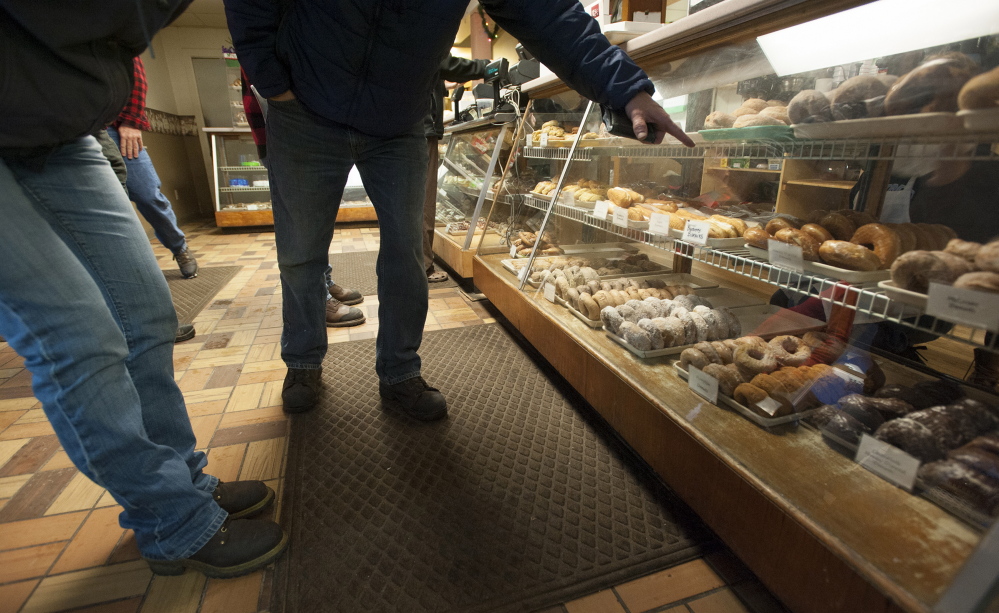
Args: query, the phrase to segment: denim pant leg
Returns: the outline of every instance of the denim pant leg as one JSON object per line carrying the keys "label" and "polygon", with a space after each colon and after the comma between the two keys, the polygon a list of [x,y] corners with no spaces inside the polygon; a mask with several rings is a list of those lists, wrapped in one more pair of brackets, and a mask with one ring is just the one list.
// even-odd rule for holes
{"label": "denim pant leg", "polygon": [[33,388],[66,452],[81,471],[110,492],[123,507],[120,525],[134,530],[142,555],[155,559],[185,558],[201,548],[225,520],[226,514],[211,498],[217,480],[201,472],[207,462],[203,453],[194,453],[195,440],[182,396],[173,379],[172,349],[177,322],[168,289],[137,218],[94,137],[83,137],[52,153],[43,171],[37,173],[19,165],[0,162],[0,208],[6,217],[0,228],[0,271],[0,332],[23,358],[33,377]]}
{"label": "denim pant leg", "polygon": [[[147,152],[144,148],[135,159],[124,158],[127,171],[126,186],[130,197],[140,212],[153,229],[161,244],[175,254],[187,247],[185,235],[178,225],[171,203],[160,191],[161,181]],[[108,126],[107,131],[120,149],[120,136],[116,128]]]}
{"label": "denim pant leg", "polygon": [[377,337],[376,373],[386,384],[394,384],[420,375],[421,361],[418,354],[428,309],[428,286],[423,247],[424,207],[428,161],[427,140],[421,130],[394,138],[357,137],[360,143],[357,166],[366,190],[376,210],[379,223],[381,239],[377,265],[379,305],[379,329]]}
{"label": "denim pant leg", "polygon": [[325,321],[325,302],[328,295],[325,276],[329,261],[328,252],[344,187],[353,162],[347,130],[318,123],[296,100],[270,103],[267,123],[268,161],[278,261],[282,284],[283,312],[282,358],[289,368],[315,369],[320,367],[327,350],[327,335]]}

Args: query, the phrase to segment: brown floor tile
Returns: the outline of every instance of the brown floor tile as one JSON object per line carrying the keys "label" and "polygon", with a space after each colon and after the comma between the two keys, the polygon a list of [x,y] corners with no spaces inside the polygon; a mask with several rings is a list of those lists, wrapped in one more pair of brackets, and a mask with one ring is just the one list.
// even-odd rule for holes
{"label": "brown floor tile", "polygon": [[192,428],[196,437],[196,449],[204,449],[208,446],[215,432],[221,417],[220,413],[213,415],[208,415],[190,419]]}
{"label": "brown floor tile", "polygon": [[613,590],[605,590],[564,604],[567,613],[626,613]]}
{"label": "brown floor tile", "polygon": [[0,523],[34,518],[42,516],[49,507],[78,472],[74,467],[59,470],[39,472],[34,475],[21,487],[4,508],[0,510]]}
{"label": "brown floor tile", "polygon": [[21,613],[47,613],[139,596],[146,593],[152,574],[144,560],[119,565],[98,567],[44,578],[23,608]]}
{"label": "brown floor tile", "polygon": [[629,610],[633,612],[640,612],[659,607],[723,586],[724,582],[703,560],[699,559],[617,586],[615,589]]}
{"label": "brown floor tile", "polygon": [[38,402],[36,398],[29,391],[26,396],[20,397],[6,397],[0,394],[0,412],[17,411],[23,411],[33,408]]}
{"label": "brown floor tile", "polygon": [[263,383],[273,381],[283,381],[287,371],[285,368],[266,371],[242,374],[236,383],[236,387],[256,383]]}
{"label": "brown floor tile", "polygon": [[199,613],[256,613],[264,571],[259,571],[240,578],[222,580],[214,579],[209,580],[202,604]]}
{"label": "brown floor tile", "polygon": [[108,559],[106,564],[118,564],[141,559],[141,555],[134,537],[134,533],[130,530],[126,530],[118,544]]}
{"label": "brown floor tile", "polygon": [[51,571],[53,574],[74,571],[102,565],[106,562],[118,543],[124,531],[118,524],[118,516],[121,511],[120,507],[115,506],[95,510],[91,512],[77,534],[63,552]]}
{"label": "brown floor tile", "polygon": [[169,577],[161,576],[155,576],[150,586],[149,591],[140,611],[142,613],[196,613],[200,604],[207,579],[204,575],[194,572],[187,572],[182,575]]}
{"label": "brown floor tile", "polygon": [[206,384],[211,377],[215,369],[213,368],[202,368],[198,369],[188,369],[178,381],[178,386],[182,392],[191,392],[204,389]]}
{"label": "brown floor tile", "polygon": [[705,597],[688,602],[687,605],[694,613],[750,613],[749,609],[740,601],[732,591],[726,588],[713,593]]}
{"label": "brown floor tile", "polygon": [[6,611],[15,612],[19,610],[40,580],[35,579],[16,583],[12,583],[4,585],[0,585],[0,602]]}
{"label": "brown floor tile", "polygon": [[225,446],[216,446],[211,448],[208,453],[208,463],[206,470],[209,474],[213,475],[223,481],[234,481],[238,479],[243,460],[247,446],[246,442],[240,444]]}
{"label": "brown floor tile", "polygon": [[13,475],[21,475],[36,472],[52,457],[59,448],[59,441],[54,434],[49,436],[40,436],[29,441],[0,469],[0,477],[9,477]]}
{"label": "brown floor tile", "polygon": [[30,442],[30,439],[18,439],[20,440],[0,441],[0,475],[3,475],[3,470],[8,462],[20,451],[20,449]]}
{"label": "brown floor tile", "polygon": [[208,415],[219,414],[223,412],[228,401],[226,400],[218,400],[210,402],[188,403],[187,407],[188,414],[191,418],[204,416]]}
{"label": "brown floor tile", "polygon": [[219,349],[227,347],[232,338],[232,333],[225,332],[227,333],[214,333],[210,335],[204,340],[203,349]]}
{"label": "brown floor tile", "polygon": [[[11,425],[0,433],[0,440],[9,440],[38,437],[42,436],[53,435],[54,431],[50,424],[46,421],[37,423],[16,425]],[[0,413],[1,416],[7,413]]]}
{"label": "brown floor tile", "polygon": [[71,481],[46,510],[45,515],[53,515],[66,512],[91,509],[104,494],[105,489],[92,481],[82,473],[77,472]]}
{"label": "brown floor tile", "polygon": [[280,406],[269,406],[262,408],[242,411],[228,412],[223,415],[219,427],[222,428],[229,428],[253,424],[285,420],[287,416]]}
{"label": "brown floor tile", "polygon": [[265,480],[278,478],[285,454],[286,444],[286,438],[279,438],[252,442],[248,444],[239,478],[241,480]]}
{"label": "brown floor tile", "polygon": [[13,424],[24,415],[27,411],[9,411],[0,413],[0,432]]}
{"label": "brown floor tile", "polygon": [[137,613],[144,598],[140,597],[102,603],[80,609],[74,609],[72,613]]}
{"label": "brown floor tile", "polygon": [[87,511],[69,513],[2,524],[0,531],[0,550],[7,550],[69,540],[76,534],[77,530],[86,518]]}
{"label": "brown floor tile", "polygon": [[75,467],[67,453],[61,450],[55,453],[41,469],[44,471]]}
{"label": "brown floor tile", "polygon": [[66,541],[35,546],[0,552],[0,584],[43,576],[66,545]]}
{"label": "brown floor tile", "polygon": [[247,442],[283,437],[287,435],[287,422],[269,422],[264,423],[217,430],[209,446],[213,447],[224,446]]}
{"label": "brown floor tile", "polygon": [[214,369],[212,375],[205,384],[204,388],[209,389],[234,386],[238,380],[242,370],[242,364],[235,364],[233,365],[221,366]]}

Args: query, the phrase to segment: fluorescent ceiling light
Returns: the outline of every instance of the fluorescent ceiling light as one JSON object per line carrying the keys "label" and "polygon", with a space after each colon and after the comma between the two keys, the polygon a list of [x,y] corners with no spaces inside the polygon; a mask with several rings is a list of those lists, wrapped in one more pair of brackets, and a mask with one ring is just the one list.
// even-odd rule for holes
{"label": "fluorescent ceiling light", "polygon": [[757,39],[777,75],[782,76],[906,52],[999,33],[999,0],[880,0],[875,2],[762,36]]}

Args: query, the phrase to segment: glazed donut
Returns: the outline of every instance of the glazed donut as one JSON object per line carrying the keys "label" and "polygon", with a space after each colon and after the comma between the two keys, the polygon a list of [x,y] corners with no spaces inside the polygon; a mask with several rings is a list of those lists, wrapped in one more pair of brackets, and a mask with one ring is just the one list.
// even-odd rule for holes
{"label": "glazed donut", "polygon": [[766,224],[765,229],[768,234],[775,235],[780,229],[795,229],[794,225],[790,223],[787,219],[779,217],[775,217]]}
{"label": "glazed donut", "polygon": [[850,270],[863,271],[871,271],[881,269],[881,260],[874,252],[862,246],[851,242],[839,240],[827,241],[820,246],[819,253],[822,261],[828,264]]}
{"label": "glazed donut", "polygon": [[717,379],[719,384],[719,391],[725,395],[731,397],[736,387],[743,382],[734,366],[731,365],[727,366],[720,364],[709,364],[702,370],[707,374]]}
{"label": "glazed donut", "polygon": [[805,364],[811,356],[812,351],[807,344],[797,337],[792,335],[783,335],[771,339],[768,344],[773,351],[778,363],[784,366],[792,366],[797,367]]}
{"label": "glazed donut", "polygon": [[886,225],[894,230],[899,236],[901,244],[901,252],[904,253],[916,249],[917,240],[915,234],[911,229],[909,224],[884,224]]}
{"label": "glazed donut", "polygon": [[847,217],[838,213],[831,213],[822,218],[819,224],[827,230],[836,240],[845,241],[849,241],[856,229],[855,224]]}
{"label": "glazed donut", "polygon": [[827,230],[817,223],[808,223],[802,226],[801,231],[805,233],[815,240],[820,245],[827,240],[834,240],[835,237]]}
{"label": "glazed donut", "polygon": [[975,260],[975,265],[978,269],[993,272],[999,272],[999,241],[993,241],[982,246],[976,255]]}
{"label": "glazed donut", "polygon": [[808,223],[815,224],[819,224],[822,218],[829,214],[829,211],[825,209],[818,209],[807,214],[804,220]]}
{"label": "glazed donut", "polygon": [[963,258],[970,262],[974,262],[977,255],[982,246],[979,242],[964,241],[956,238],[950,240],[944,250],[947,252]]}
{"label": "glazed donut", "polygon": [[[739,367],[740,373],[744,374],[747,379],[757,374],[774,372],[778,367],[775,356],[769,346],[761,346],[743,345],[736,350],[733,354],[733,362]],[[745,375],[751,373],[750,377]]]}
{"label": "glazed donut", "polygon": [[768,249],[768,241],[772,236],[764,229],[760,227],[752,227],[747,229],[743,236],[747,244],[762,249]]}
{"label": "glazed donut", "polygon": [[767,341],[758,336],[750,335],[741,337],[734,340],[735,345],[733,348],[733,353],[738,347],[745,346],[757,347],[764,351],[768,347]]}
{"label": "glazed donut", "polygon": [[862,226],[857,229],[850,241],[855,244],[865,246],[870,245],[881,262],[880,268],[888,269],[901,252],[901,243],[899,235],[892,229],[882,224],[876,223],[871,223]]}
{"label": "glazed donut", "polygon": [[956,231],[952,228],[948,226],[941,224],[934,224],[941,232],[947,236],[948,241],[954,239],[958,238]]}
{"label": "glazed donut", "polygon": [[722,362],[720,357],[710,342],[705,341],[703,342],[699,342],[692,347],[693,348],[701,352],[707,359],[709,363],[721,364]]}
{"label": "glazed donut", "polygon": [[[937,282],[951,285],[959,276],[970,271],[970,265],[963,258],[944,252],[933,252],[917,250],[901,255],[891,267],[891,279],[899,288],[921,293],[927,293],[930,282]],[[941,253],[947,257],[941,257]]]}
{"label": "glazed donut", "polygon": [[858,228],[863,225],[879,222],[873,216],[866,212],[851,210],[853,209],[844,209],[840,212],[842,214],[850,219]]}
{"label": "glazed donut", "polygon": [[925,230],[916,224],[905,224],[911,232],[916,236],[916,245],[915,250],[926,251],[933,251],[935,248],[935,239]]}
{"label": "glazed donut", "polygon": [[925,223],[917,223],[915,225],[924,231],[931,242],[933,251],[942,250],[945,248],[949,238],[944,235],[936,225]]}
{"label": "glazed donut", "polygon": [[959,277],[954,283],[954,287],[969,289],[994,293],[999,293],[999,273],[988,271],[979,271],[967,273]]}
{"label": "glazed donut", "polygon": [[786,228],[778,231],[774,237],[777,240],[787,243],[797,245],[802,248],[802,256],[804,260],[811,261],[819,261],[818,251],[820,244],[808,234],[802,231],[791,228]]}

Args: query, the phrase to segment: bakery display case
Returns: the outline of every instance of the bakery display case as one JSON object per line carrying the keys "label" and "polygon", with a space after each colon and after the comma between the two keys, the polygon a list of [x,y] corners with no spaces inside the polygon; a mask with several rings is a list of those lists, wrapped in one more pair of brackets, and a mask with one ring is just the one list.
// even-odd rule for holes
{"label": "bakery display case", "polygon": [[[494,201],[506,202],[508,191],[501,184],[506,163],[509,159],[517,126],[513,114],[492,118],[486,118],[449,126],[445,130],[444,148],[437,176],[436,226],[433,245],[434,253],[461,278],[471,278],[471,259],[479,245],[495,247],[503,241],[508,225],[500,218],[486,224],[486,215]],[[511,173],[510,182],[515,184],[515,178]]]}
{"label": "bakery display case", "polygon": [[[260,162],[257,150],[248,127],[230,128],[203,128],[209,138],[214,169],[213,176],[213,190],[216,224],[220,227],[235,227],[273,225],[273,218],[270,188],[267,170]],[[364,189],[356,168],[350,172],[337,217],[337,222],[373,221],[377,219],[374,209]]]}
{"label": "bakery display case", "polygon": [[[478,249],[474,283],[793,611],[972,611],[989,604],[995,562],[984,572],[977,557],[987,556],[999,507],[999,399],[996,388],[999,317],[999,92],[999,10],[978,3],[943,9],[933,38],[913,33],[867,45],[873,25],[905,20],[896,3],[884,0],[847,10],[805,2],[799,15],[781,23],[739,8],[740,23],[724,42],[691,42],[691,28],[678,21],[655,40],[683,40],[682,50],[652,54],[629,42],[656,86],[656,99],[697,144],[690,149],[673,140],[651,146],[607,134],[599,108],[551,81],[534,86],[507,173],[532,187],[521,191],[515,207],[494,207],[485,224],[503,218],[510,228],[501,244]],[[853,44],[826,49],[820,41],[847,26],[858,29]],[[704,10],[723,24],[727,2]],[[977,572],[985,584],[969,589],[965,579]],[[802,52],[805,40],[814,41],[814,52]]]}

